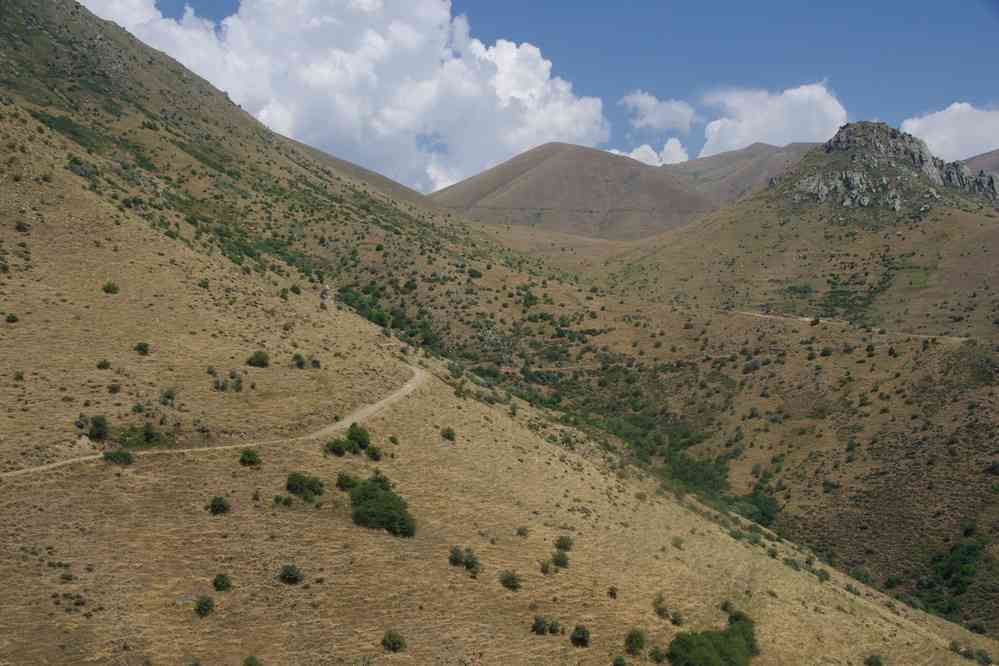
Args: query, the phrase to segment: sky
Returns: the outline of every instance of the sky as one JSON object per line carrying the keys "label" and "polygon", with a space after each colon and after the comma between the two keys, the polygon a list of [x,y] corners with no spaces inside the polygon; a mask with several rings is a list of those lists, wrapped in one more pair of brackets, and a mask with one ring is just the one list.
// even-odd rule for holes
{"label": "sky", "polygon": [[779,145],[797,141],[825,141],[846,121],[882,120],[923,138],[938,157],[961,160],[999,147],[999,0],[966,0],[957,7],[951,3],[891,0],[827,3],[769,0],[765,3],[726,2],[543,0],[81,0],[95,14],[113,20],[213,83],[269,127],[426,192],[444,187],[549,140],[600,147],[656,166],[737,149],[758,141]]}

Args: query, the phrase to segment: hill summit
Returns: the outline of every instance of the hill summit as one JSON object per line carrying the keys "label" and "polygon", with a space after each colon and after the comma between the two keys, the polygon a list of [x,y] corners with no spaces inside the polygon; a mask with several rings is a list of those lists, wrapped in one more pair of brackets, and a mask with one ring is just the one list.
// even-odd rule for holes
{"label": "hill summit", "polygon": [[[847,123],[825,144],[802,162],[802,168],[789,173],[790,186],[786,192],[795,202],[812,201],[837,201],[842,207],[886,208],[899,212],[910,208],[918,213],[928,211],[930,200],[940,200],[943,195],[936,189],[946,187],[968,194],[982,196],[994,202],[999,201],[999,175],[983,171],[973,176],[971,169],[963,162],[946,162],[933,156],[925,141],[880,122]],[[771,186],[776,185],[779,179],[771,179]]]}

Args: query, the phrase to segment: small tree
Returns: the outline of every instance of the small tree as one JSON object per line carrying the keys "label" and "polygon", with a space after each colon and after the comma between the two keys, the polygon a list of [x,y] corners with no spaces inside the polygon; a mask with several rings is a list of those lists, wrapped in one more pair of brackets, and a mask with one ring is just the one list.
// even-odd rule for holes
{"label": "small tree", "polygon": [[445,427],[441,432],[442,437],[447,440],[453,442],[456,440],[456,434],[455,430],[451,427]]}
{"label": "small tree", "polygon": [[392,652],[396,653],[405,650],[406,646],[406,641],[399,633],[393,630],[387,630],[383,636],[382,643],[383,648],[388,652]]}
{"label": "small tree", "polygon": [[556,549],[567,552],[572,550],[574,543],[572,537],[566,535],[562,535],[557,538],[555,544]]}
{"label": "small tree", "polygon": [[95,441],[103,441],[109,436],[109,425],[106,417],[102,415],[98,415],[91,418],[90,423],[90,427],[88,433],[88,437]]}
{"label": "small tree", "polygon": [[255,351],[248,359],[246,363],[252,367],[265,368],[269,366],[269,356],[267,352],[262,350]]}
{"label": "small tree", "polygon": [[239,463],[244,466],[256,466],[260,464],[261,460],[258,452],[254,449],[250,448],[246,448],[241,451]]}
{"label": "small tree", "polygon": [[230,508],[229,502],[223,497],[219,496],[215,496],[210,501],[208,508],[209,512],[213,515],[221,515],[229,512]]}
{"label": "small tree", "polygon": [[279,570],[278,579],[282,582],[289,585],[294,585],[300,583],[304,578],[303,574],[297,566],[293,564],[286,564]]}
{"label": "small tree", "polygon": [[507,570],[499,573],[499,580],[501,584],[504,587],[512,591],[518,591],[521,587],[521,578],[513,571]]}
{"label": "small tree", "polygon": [[590,643],[590,630],[584,625],[576,625],[570,636],[570,641],[573,646],[578,647],[589,647]]}
{"label": "small tree", "polygon": [[636,627],[630,630],[626,636],[624,642],[626,652],[630,655],[637,656],[642,653],[645,647],[647,639],[645,632],[641,629]]}
{"label": "small tree", "polygon": [[232,586],[230,578],[225,574],[220,573],[215,576],[213,580],[213,587],[216,591],[221,592],[229,591]]}
{"label": "small tree", "polygon": [[195,603],[194,610],[199,617],[205,617],[211,613],[214,609],[214,600],[209,596],[203,595],[198,597]]}
{"label": "small tree", "polygon": [[356,422],[350,424],[347,433],[347,440],[357,445],[358,448],[365,449],[370,445],[370,434],[365,428]]}

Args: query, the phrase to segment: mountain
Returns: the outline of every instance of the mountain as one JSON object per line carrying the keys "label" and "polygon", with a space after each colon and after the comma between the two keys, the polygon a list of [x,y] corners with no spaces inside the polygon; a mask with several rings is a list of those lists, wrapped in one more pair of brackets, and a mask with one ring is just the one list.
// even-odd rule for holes
{"label": "mountain", "polygon": [[709,196],[717,205],[735,201],[767,185],[772,178],[778,177],[796,165],[817,144],[805,143],[794,143],[781,147],[756,142],[746,148],[661,167],[689,180],[689,187]]}
{"label": "mountain", "polygon": [[964,161],[971,172],[976,174],[981,171],[994,172],[999,172],[999,149],[997,149],[977,156]]}
{"label": "mountain", "polygon": [[431,199],[439,205],[494,225],[525,225],[549,231],[606,239],[636,239],[678,226],[713,207],[710,198],[695,191],[679,177],[666,170],[648,166],[629,158],[594,149],[559,143],[549,143],[526,152],[478,175],[432,194]]}
{"label": "mountain", "polygon": [[523,153],[502,164],[431,195],[435,203],[491,225],[519,225],[542,231],[612,240],[636,240],[686,224],[699,215],[761,187],[801,159],[811,144],[792,144],[783,148],[758,143],[746,148],[674,165],[655,167],[604,151],[561,143],[550,143]]}
{"label": "mountain", "polygon": [[[934,428],[991,414],[989,366],[953,362],[954,340],[922,349],[922,340],[889,332],[878,338],[877,373],[848,354],[822,355],[826,376],[803,359],[810,349],[856,344],[853,330],[760,319],[609,293],[597,275],[573,276],[504,246],[396,184],[270,132],[204,81],[69,0],[7,0],[0,13],[0,341],[0,577],[5,584],[0,662],[16,664],[265,664],[397,662],[454,664],[609,663],[640,641],[637,660],[734,649],[743,665],[863,662],[961,664],[999,652],[996,641],[907,605],[902,598],[930,564],[902,571],[896,588],[839,557],[840,539],[819,553],[781,538],[783,483],[797,483],[798,467],[781,467],[776,448],[807,472],[811,450],[829,467],[829,482],[846,478],[845,462],[831,458],[851,434],[863,443],[854,454],[864,470],[878,449],[850,422],[819,422],[812,406],[847,419],[842,402],[858,384],[842,378],[918,380],[935,399],[891,393],[900,423],[927,429],[928,450],[901,441],[884,458],[913,454],[912,477],[929,470],[948,502],[931,517],[917,505],[902,523],[872,523],[864,545],[901,544],[863,557],[922,563],[912,540],[939,551],[943,534],[962,547],[993,530],[980,480],[991,469],[965,452],[995,439],[971,429],[941,450]],[[975,629],[994,629],[982,572],[990,559],[972,547],[943,562],[964,591],[930,576],[957,610],[912,600]],[[900,507],[911,477],[855,476],[858,492],[879,484]],[[802,482],[800,499],[828,498],[829,515],[850,508],[845,488],[820,495]],[[972,403],[946,380],[978,382]],[[333,291],[325,310],[318,296],[324,283]]]}

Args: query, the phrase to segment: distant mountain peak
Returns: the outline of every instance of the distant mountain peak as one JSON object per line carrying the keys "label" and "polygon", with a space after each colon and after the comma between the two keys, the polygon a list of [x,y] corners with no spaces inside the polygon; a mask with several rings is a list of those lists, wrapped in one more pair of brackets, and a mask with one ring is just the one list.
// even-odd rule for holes
{"label": "distant mountain peak", "polygon": [[[836,203],[845,208],[885,208],[898,212],[909,209],[922,214],[929,209],[931,202],[943,198],[938,190],[958,190],[965,194],[981,196],[999,203],[999,175],[985,172],[975,174],[962,162],[946,162],[934,156],[925,141],[882,122],[862,121],[843,125],[834,136],[802,163],[801,168],[788,174],[787,195],[797,203],[811,201]],[[778,184],[776,180],[771,182],[772,187]]]}

